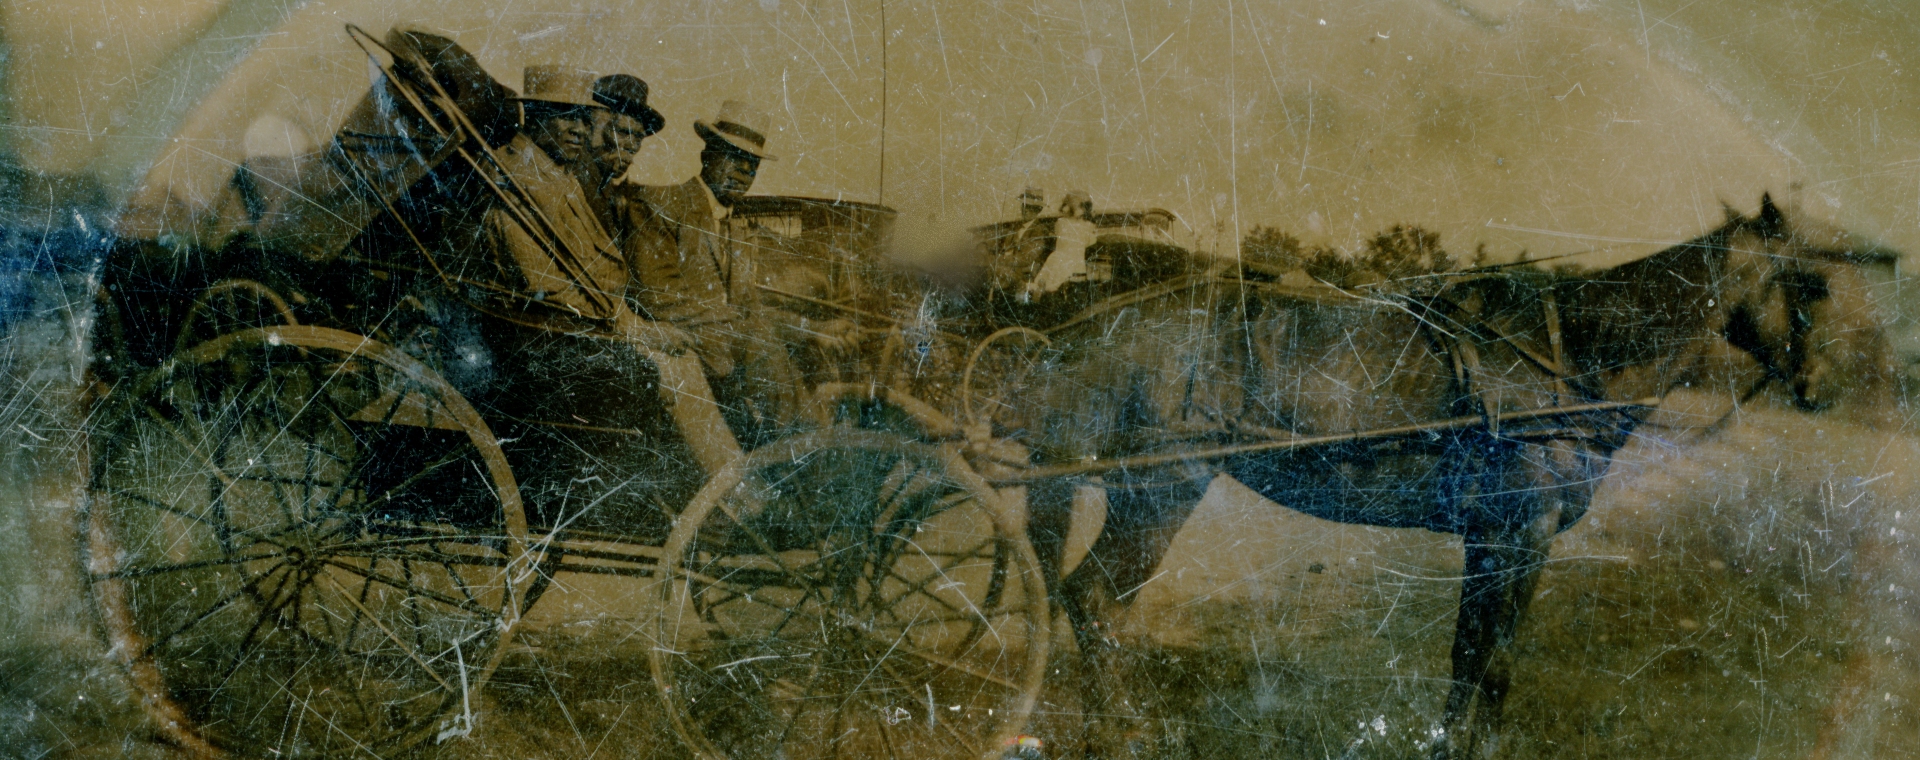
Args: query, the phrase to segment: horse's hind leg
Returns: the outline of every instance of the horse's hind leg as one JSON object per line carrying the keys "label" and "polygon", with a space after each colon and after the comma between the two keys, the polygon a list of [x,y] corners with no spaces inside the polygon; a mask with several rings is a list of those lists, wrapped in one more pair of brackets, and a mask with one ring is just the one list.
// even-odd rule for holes
{"label": "horse's hind leg", "polygon": [[1512,646],[1516,631],[1530,601],[1552,538],[1559,528],[1560,512],[1556,507],[1526,524],[1468,531],[1465,538],[1462,591],[1452,655],[1453,681],[1443,716],[1444,733],[1433,746],[1433,760],[1470,757],[1475,747],[1497,726],[1511,680]]}
{"label": "horse's hind leg", "polygon": [[1138,593],[1153,577],[1178,532],[1206,491],[1205,480],[1149,489],[1107,489],[1108,513],[1105,527],[1080,566],[1072,574],[1056,582],[1073,496],[1072,482],[1038,484],[1029,490],[1035,544],[1048,570],[1057,601],[1068,616],[1081,655],[1080,682],[1086,714],[1090,716],[1089,757],[1124,757],[1126,745],[1146,743],[1150,728],[1130,691],[1119,642],[1113,635]]}

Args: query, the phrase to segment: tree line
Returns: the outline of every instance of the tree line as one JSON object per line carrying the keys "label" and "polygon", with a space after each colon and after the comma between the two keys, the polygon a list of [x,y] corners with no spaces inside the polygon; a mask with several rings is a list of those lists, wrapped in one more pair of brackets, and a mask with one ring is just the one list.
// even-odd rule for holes
{"label": "tree line", "polygon": [[1242,262],[1273,271],[1304,270],[1309,276],[1343,287],[1410,280],[1438,273],[1457,271],[1486,264],[1487,254],[1484,246],[1479,247],[1470,260],[1462,260],[1443,248],[1439,234],[1414,225],[1397,224],[1366,241],[1360,250],[1350,255],[1330,246],[1308,246],[1292,235],[1278,228],[1262,225],[1254,227],[1241,241]]}

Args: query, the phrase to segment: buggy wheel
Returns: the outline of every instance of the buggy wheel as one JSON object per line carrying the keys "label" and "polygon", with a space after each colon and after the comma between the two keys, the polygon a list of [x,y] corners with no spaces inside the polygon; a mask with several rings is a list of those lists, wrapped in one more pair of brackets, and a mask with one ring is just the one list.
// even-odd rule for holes
{"label": "buggy wheel", "polygon": [[228,279],[213,284],[201,292],[182,319],[175,340],[174,351],[183,350],[225,335],[252,328],[299,324],[289,305],[278,293],[257,281],[241,279]]}
{"label": "buggy wheel", "polygon": [[463,398],[415,360],[380,343],[333,329],[285,326],[246,330],[197,345],[107,399],[89,432],[94,457],[80,537],[90,585],[114,653],[127,665],[143,705],[169,739],[202,755],[313,757],[383,754],[437,735],[444,738],[470,730],[476,693],[492,673],[517,622],[533,558],[517,487],[492,433]]}
{"label": "buggy wheel", "polygon": [[1000,756],[1006,743],[1026,726],[1045,673],[1049,628],[1049,599],[1023,523],[952,448],[931,446],[877,432],[834,430],[799,436],[752,452],[712,480],[681,516],[663,550],[654,600],[659,601],[651,666],[671,720],[690,749],[704,760],[759,758],[979,758]]}
{"label": "buggy wheel", "polygon": [[1007,327],[992,333],[972,348],[961,374],[961,409],[967,424],[990,430],[994,421],[1015,422],[1022,406],[1017,400],[1035,393],[1038,378],[1045,376],[1047,351],[1053,344],[1044,333],[1024,327]]}

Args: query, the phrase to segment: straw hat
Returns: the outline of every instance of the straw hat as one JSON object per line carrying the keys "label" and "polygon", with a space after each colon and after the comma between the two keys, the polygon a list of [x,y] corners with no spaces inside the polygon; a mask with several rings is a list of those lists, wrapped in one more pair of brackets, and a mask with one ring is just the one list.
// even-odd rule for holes
{"label": "straw hat", "polygon": [[550,65],[527,66],[524,71],[524,87],[521,100],[587,107],[605,107],[593,98],[592,87],[599,74],[586,70]]}
{"label": "straw hat", "polygon": [[766,160],[778,159],[765,151],[766,133],[770,118],[766,112],[740,101],[728,100],[723,102],[718,116],[711,122],[695,120],[694,129],[707,142],[722,142],[736,150]]}

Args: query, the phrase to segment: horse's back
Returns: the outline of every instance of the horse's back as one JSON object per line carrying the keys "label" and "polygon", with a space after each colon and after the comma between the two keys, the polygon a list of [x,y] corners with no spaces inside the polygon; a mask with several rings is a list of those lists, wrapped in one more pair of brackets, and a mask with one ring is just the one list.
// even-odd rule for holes
{"label": "horse's back", "polygon": [[1446,416],[1454,379],[1447,360],[1412,313],[1385,303],[1348,298],[1308,298],[1231,279],[1220,279],[1152,295],[1101,313],[1053,336],[1057,346],[1046,391],[1029,401],[1048,431],[1043,449],[1058,458],[1125,455],[1165,442],[1227,437],[1244,430],[1275,429],[1310,435],[1407,425]]}

